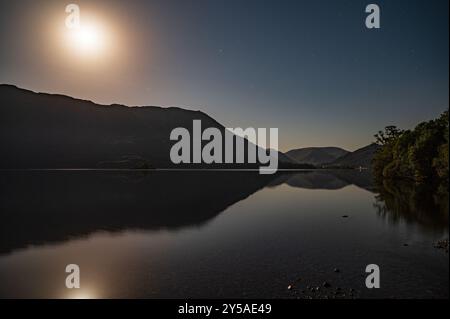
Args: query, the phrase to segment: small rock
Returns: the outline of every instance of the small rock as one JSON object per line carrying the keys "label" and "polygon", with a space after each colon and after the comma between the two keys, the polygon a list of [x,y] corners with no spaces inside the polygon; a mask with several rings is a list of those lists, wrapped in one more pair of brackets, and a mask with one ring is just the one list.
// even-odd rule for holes
{"label": "small rock", "polygon": [[291,290],[293,288],[292,285],[290,285],[286,288],[289,290]]}
{"label": "small rock", "polygon": [[320,287],[318,286],[314,289],[317,291],[321,290],[320,289]]}
{"label": "small rock", "polygon": [[405,246],[405,247],[410,245],[406,244],[408,243],[404,243],[403,246]]}
{"label": "small rock", "polygon": [[350,216],[346,215],[343,215],[342,218],[348,218]]}
{"label": "small rock", "polygon": [[340,271],[338,268],[334,268],[334,272],[337,273],[341,272]]}

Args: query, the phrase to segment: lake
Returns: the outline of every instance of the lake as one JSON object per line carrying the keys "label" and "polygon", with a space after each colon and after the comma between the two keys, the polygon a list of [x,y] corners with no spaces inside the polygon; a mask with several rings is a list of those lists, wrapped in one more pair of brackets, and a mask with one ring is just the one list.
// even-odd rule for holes
{"label": "lake", "polygon": [[[313,171],[289,172],[268,176],[254,172],[198,171],[185,172],[133,171],[4,171],[0,172],[0,239],[0,298],[449,298],[449,254],[433,246],[437,241],[448,238],[448,205],[434,195],[402,188],[380,192],[367,171]],[[78,264],[81,272],[81,289],[67,289],[65,285],[67,264]],[[367,289],[365,267],[370,264],[379,265],[381,289]]]}

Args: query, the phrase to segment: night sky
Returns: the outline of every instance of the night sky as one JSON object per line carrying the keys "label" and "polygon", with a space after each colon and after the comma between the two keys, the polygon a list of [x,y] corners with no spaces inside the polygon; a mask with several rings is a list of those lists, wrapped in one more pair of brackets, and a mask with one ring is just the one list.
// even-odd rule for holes
{"label": "night sky", "polygon": [[[177,106],[204,111],[227,127],[279,127],[280,150],[309,146],[338,146],[353,150],[373,142],[373,134],[387,125],[394,124],[408,129],[421,121],[437,117],[449,105],[449,33],[448,0],[365,0],[328,1],[200,0],[155,0],[151,1],[72,1],[81,7],[81,19],[89,17],[102,24],[114,43],[107,52],[92,61],[69,54],[63,49],[58,32],[64,25],[66,14],[63,9],[71,1],[2,1],[0,5],[0,83],[6,83],[37,91],[65,94],[106,104]],[[365,28],[365,6],[376,2],[381,8],[381,30]]]}

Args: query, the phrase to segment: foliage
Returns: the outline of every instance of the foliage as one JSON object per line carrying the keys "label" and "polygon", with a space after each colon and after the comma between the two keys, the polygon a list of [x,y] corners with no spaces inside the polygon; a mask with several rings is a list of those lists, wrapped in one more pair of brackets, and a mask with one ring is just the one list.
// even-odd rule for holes
{"label": "foliage", "polygon": [[449,124],[448,111],[445,111],[439,118],[431,121],[421,123],[416,126],[414,130],[400,130],[394,126],[389,126],[375,135],[376,141],[381,147],[376,153],[373,160],[373,168],[375,177],[380,180],[389,179],[407,179],[412,180],[419,184],[429,182],[439,181],[439,183],[445,184],[448,190],[448,180],[449,160],[448,156],[449,146]]}

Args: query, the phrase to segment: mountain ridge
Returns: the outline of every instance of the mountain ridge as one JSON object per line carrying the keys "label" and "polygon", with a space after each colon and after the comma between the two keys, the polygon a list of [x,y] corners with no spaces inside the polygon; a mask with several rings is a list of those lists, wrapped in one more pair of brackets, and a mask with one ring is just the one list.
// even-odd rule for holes
{"label": "mountain ridge", "polygon": [[310,147],[295,149],[286,152],[286,155],[294,159],[299,163],[310,164],[318,166],[331,162],[344,155],[350,152],[346,150],[338,147],[333,147]]}
{"label": "mountain ridge", "polygon": [[[119,104],[98,104],[90,100],[80,99],[66,95],[32,91],[9,84],[0,84],[0,145],[5,151],[0,158],[0,168],[100,168],[167,168],[175,166],[169,158],[170,148],[174,143],[169,138],[171,130],[176,127],[184,127],[192,134],[192,120],[197,119],[202,120],[202,127],[217,127],[223,134],[226,128],[209,115],[199,110],[191,110],[173,106],[168,107],[154,106],[130,106]],[[297,168],[334,167],[341,168],[369,166],[375,149],[364,147],[352,153],[340,147],[311,147],[294,149],[285,153],[278,151],[280,168]],[[214,164],[207,167],[223,166],[228,164]],[[242,168],[249,168],[245,165],[235,164]],[[244,139],[247,147],[248,140]]]}
{"label": "mountain ridge", "polygon": [[348,153],[332,162],[327,164],[327,166],[341,168],[371,168],[373,158],[375,153],[380,147],[377,143],[372,143],[358,149],[353,152]]}
{"label": "mountain ridge", "polygon": [[[186,128],[192,136],[192,129],[193,120],[201,120],[203,127],[216,127],[224,136],[226,128],[208,114],[198,110],[189,110],[178,107],[138,106],[129,106],[118,104],[105,105],[60,94],[38,93],[7,84],[0,84],[0,145],[5,151],[0,158],[0,168],[98,168],[98,164],[105,168],[129,168],[160,168],[181,167],[170,160],[170,149],[175,142],[170,140],[170,132],[177,127]],[[229,166],[235,168],[258,168],[259,164],[248,163],[247,153],[243,164],[204,164],[211,168]],[[280,165],[299,165],[279,151]],[[189,164],[190,169],[202,166]],[[250,141],[244,138],[245,148]],[[236,140],[243,138],[234,135]],[[208,141],[201,141],[203,146]],[[139,167],[134,166],[137,161]]]}

